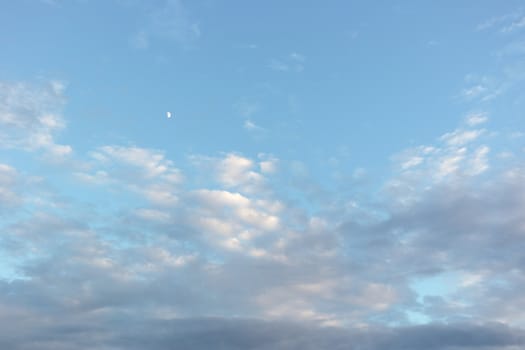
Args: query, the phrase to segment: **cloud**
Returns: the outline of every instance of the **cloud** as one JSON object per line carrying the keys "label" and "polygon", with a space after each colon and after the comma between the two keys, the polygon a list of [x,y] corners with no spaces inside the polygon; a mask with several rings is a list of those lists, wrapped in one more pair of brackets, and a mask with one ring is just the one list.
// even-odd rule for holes
{"label": "cloud", "polygon": [[261,127],[257,125],[253,122],[250,120],[248,119],[244,121],[243,127],[247,130],[249,130],[254,131],[252,130],[257,130],[261,129]]}
{"label": "cloud", "polygon": [[487,146],[479,146],[474,152],[470,161],[469,171],[471,175],[476,175],[480,174],[484,172],[489,168],[487,155],[491,149]]}
{"label": "cloud", "polygon": [[524,344],[523,331],[498,324],[474,325],[463,324],[451,325],[433,325],[392,329],[356,329],[346,330],[335,328],[324,328],[305,323],[279,322],[267,322],[255,319],[196,318],[163,320],[135,317],[122,322],[101,317],[98,325],[90,324],[84,319],[75,319],[67,316],[60,324],[50,325],[36,319],[28,321],[32,330],[40,326],[41,331],[35,334],[27,332],[26,327],[9,327],[14,332],[5,334],[2,345],[15,349],[60,349],[64,348],[89,349],[93,347],[112,349],[142,349],[163,350],[171,349],[175,346],[190,350],[217,348],[228,350],[246,349],[277,350],[319,349],[408,350],[418,350],[422,348],[436,350],[516,350]]}
{"label": "cloud", "polygon": [[253,160],[235,153],[227,153],[222,158],[206,157],[193,157],[194,164],[202,166],[207,168],[211,168],[214,179],[222,186],[228,189],[237,189],[245,193],[257,193],[264,192],[266,180],[262,174],[256,170],[256,165]]}
{"label": "cloud", "polygon": [[456,130],[449,133],[444,134],[441,138],[448,146],[462,146],[471,142],[477,139],[483,132],[483,130]]}
{"label": "cloud", "polygon": [[261,173],[266,174],[272,174],[276,172],[278,167],[278,162],[279,162],[278,158],[274,157],[274,156],[262,153],[261,153],[257,156],[260,160],[259,165]]}
{"label": "cloud", "polygon": [[486,102],[493,100],[500,95],[508,88],[507,84],[500,82],[496,79],[492,77],[484,76],[467,75],[465,79],[468,86],[461,91],[461,97],[467,101]]}
{"label": "cloud", "polygon": [[426,179],[418,182],[424,183],[428,186],[445,181],[462,181],[469,177],[480,175],[488,170],[490,162],[488,156],[490,147],[483,143],[488,141],[485,136],[487,130],[471,128],[487,121],[484,116],[475,115],[467,118],[467,128],[459,128],[444,134],[439,138],[439,142],[434,145],[423,145],[408,149],[394,156],[393,159],[402,175],[389,180],[385,188],[389,191],[398,199],[409,200],[409,192],[420,195],[422,188],[418,186],[414,187],[409,191],[405,191],[403,196],[399,192],[401,188],[406,189],[410,188],[417,182],[416,178]]}
{"label": "cloud", "polygon": [[259,139],[267,135],[268,130],[265,128],[257,124],[250,119],[246,119],[243,124],[243,128],[248,132],[254,137],[258,139]]}
{"label": "cloud", "polygon": [[51,81],[40,85],[36,85],[19,82],[0,82],[0,148],[15,149],[21,149],[29,152],[40,151],[49,159],[53,161],[62,161],[71,155],[73,151],[71,146],[59,144],[55,141],[56,134],[66,126],[62,114],[62,109],[65,99],[64,95],[65,85],[58,81]]}
{"label": "cloud", "polygon": [[283,59],[274,59],[270,60],[269,64],[269,68],[276,71],[287,72],[294,72],[298,73],[303,71],[305,67],[304,66],[305,60],[306,62],[306,57],[296,52],[293,52]]}
{"label": "cloud", "polygon": [[146,23],[142,29],[138,31],[130,38],[130,42],[133,47],[139,49],[146,49],[152,45],[153,39],[171,41],[184,46],[190,45],[201,37],[201,32],[200,25],[189,13],[186,6],[182,0],[165,0],[163,6],[158,7],[149,13]]}
{"label": "cloud", "polygon": [[520,30],[525,27],[525,16],[522,17],[508,25],[502,28],[501,31],[503,33],[510,33],[515,31]]}
{"label": "cloud", "polygon": [[[509,274],[499,275],[507,268],[512,269],[520,259],[516,255],[521,248],[511,248],[506,244],[517,244],[516,239],[525,232],[524,217],[519,212],[525,204],[519,197],[525,191],[525,187],[519,183],[524,174],[521,165],[497,171],[488,166],[496,160],[490,158],[490,147],[484,144],[485,140],[478,139],[482,134],[466,134],[462,131],[457,130],[441,138],[445,146],[420,146],[405,153],[394,161],[400,165],[400,176],[391,180],[387,188],[391,201],[388,217],[374,232],[394,232],[402,248],[398,253],[407,255],[396,263],[398,267],[403,266],[402,260],[436,276],[452,271],[465,276],[484,276],[475,283],[463,283],[449,282],[457,290],[437,304],[430,300],[423,302],[425,312],[432,319],[444,318],[449,321],[455,315],[473,319],[487,317],[503,322],[522,324],[525,314],[518,312],[498,312],[496,305],[502,301],[487,302],[489,295],[499,295],[498,288],[520,288],[523,278]],[[508,293],[505,298],[513,299],[515,303],[522,303],[521,297]],[[512,258],[501,260],[500,252],[508,249]],[[400,270],[413,270],[408,265]],[[456,137],[459,135],[471,135],[468,137]]]}
{"label": "cloud", "polygon": [[243,254],[251,255],[257,252],[261,253],[266,251],[268,242],[256,242],[256,238],[266,235],[269,241],[275,238],[270,238],[280,226],[280,220],[279,216],[283,206],[277,201],[266,200],[255,198],[249,198],[238,193],[221,190],[213,190],[201,189],[191,193],[190,197],[196,209],[187,212],[188,224],[203,232],[206,242],[227,250],[233,250]]}
{"label": "cloud", "polygon": [[163,152],[156,150],[137,147],[111,146],[103,146],[90,153],[91,163],[91,171],[75,172],[76,177],[80,180],[95,185],[105,184],[110,185],[117,185],[141,195],[148,200],[159,205],[174,205],[177,201],[177,187],[183,180],[181,173],[170,160],[166,159]]}
{"label": "cloud", "polygon": [[[522,303],[518,294],[503,294],[487,281],[504,269],[510,270],[519,255],[514,237],[521,236],[523,227],[523,168],[500,174],[490,172],[490,147],[485,144],[487,132],[470,126],[446,133],[432,145],[423,145],[405,151],[393,158],[400,172],[386,182],[380,202],[367,202],[366,198],[352,198],[352,206],[340,204],[349,200],[344,193],[328,192],[329,200],[316,203],[320,208],[312,212],[313,204],[300,201],[310,195],[299,186],[283,191],[273,177],[296,179],[278,159],[268,154],[260,154],[255,160],[237,153],[227,153],[219,157],[192,157],[198,176],[205,176],[205,187],[199,181],[189,186],[183,182],[185,176],[162,151],[134,146],[102,146],[89,153],[88,170],[76,175],[93,186],[137,194],[139,199],[129,202],[128,197],[111,196],[120,209],[112,219],[113,212],[79,220],[75,212],[43,213],[34,211],[4,227],[12,252],[31,252],[17,263],[26,279],[14,283],[21,291],[32,290],[31,298],[55,310],[107,310],[108,314],[138,311],[168,317],[241,315],[269,320],[300,320],[326,326],[348,327],[353,324],[369,327],[372,319],[395,320],[399,324],[408,323],[407,309],[439,318],[470,314],[484,320],[494,319],[514,324],[524,316],[515,310],[502,311],[496,307],[501,301],[494,294]],[[438,274],[445,268],[469,276],[484,275],[477,283],[461,283],[456,289],[468,294],[473,306],[457,306],[457,311],[442,315],[454,305],[463,305],[462,298],[455,304],[450,301],[419,301],[409,281],[425,274]],[[89,284],[82,287],[73,280],[55,280],[47,266],[63,266],[62,274],[89,276]],[[492,266],[479,263],[499,254],[494,248],[503,246],[512,258]],[[2,183],[16,198],[21,198],[13,186],[14,170],[6,165]],[[522,283],[518,276],[500,275],[499,279],[517,287]],[[48,300],[47,285],[59,285],[62,294]],[[155,305],[144,305],[143,297],[147,292]],[[488,174],[488,181],[479,183],[481,173]],[[492,292],[494,302],[481,302]],[[235,280],[246,282],[234,290]],[[175,289],[179,298],[168,298]]]}
{"label": "cloud", "polygon": [[476,28],[477,31],[481,31],[488,30],[500,25],[504,25],[504,27],[500,29],[501,33],[509,25],[505,25],[505,23],[511,22],[519,19],[522,15],[520,11],[515,11],[513,12],[491,18],[479,24]]}
{"label": "cloud", "polygon": [[[93,178],[98,172],[105,181],[93,182],[93,186],[117,186],[147,198],[139,207],[123,205],[116,216],[95,214],[86,221],[73,212],[32,212],[2,227],[4,253],[16,258],[21,278],[2,283],[0,323],[12,326],[3,341],[13,347],[35,348],[85,346],[140,348],[146,342],[158,349],[184,343],[189,349],[209,346],[206,341],[222,342],[223,347],[268,348],[345,348],[350,344],[366,349],[474,349],[511,349],[522,345],[521,331],[502,325],[449,324],[408,327],[386,327],[387,323],[408,324],[406,310],[416,311],[445,322],[491,320],[519,325],[524,316],[520,308],[502,308],[503,303],[525,304],[519,291],[525,284],[520,272],[511,272],[521,256],[520,238],[525,228],[524,169],[491,175],[486,182],[478,183],[475,175],[485,166],[490,154],[480,135],[465,142],[449,142],[463,131],[456,130],[439,139],[436,145],[408,150],[406,156],[423,158],[399,169],[396,198],[384,197],[379,205],[355,200],[357,204],[383,213],[366,222],[344,211],[334,212],[325,207],[315,215],[273,186],[269,175],[276,176],[277,158],[263,154],[254,160],[236,153],[193,159],[205,175],[214,179],[210,187],[182,188],[182,175],[162,151],[137,147],[103,146],[90,153]],[[438,275],[445,270],[462,274],[454,293],[440,299],[418,299],[409,282],[422,276]],[[411,175],[433,174],[446,158],[468,146],[456,169],[476,169],[475,174],[465,173],[460,182],[442,180],[418,184]],[[177,204],[153,200],[143,194],[166,185],[164,193],[177,195]],[[14,169],[5,166],[2,184],[12,184]],[[64,332],[66,326],[74,330],[58,344],[53,332]],[[412,201],[395,204],[413,190]],[[244,336],[268,328],[264,336]],[[346,199],[335,191],[331,200]],[[396,162],[407,165],[406,159],[395,158]],[[45,315],[48,322],[42,325],[40,315]],[[126,319],[126,327],[114,320]],[[473,276],[484,276],[468,284]]]}
{"label": "cloud", "polygon": [[[523,262],[525,226],[525,168],[522,163],[498,164],[491,151],[499,141],[481,126],[487,117],[473,113],[456,129],[444,134],[432,143],[404,150],[392,158],[394,171],[374,195],[347,190],[343,187],[327,188],[310,176],[306,163],[290,162],[265,153],[253,157],[233,152],[212,156],[190,156],[194,167],[184,173],[162,150],[136,146],[102,145],[88,153],[85,168],[74,174],[79,181],[66,206],[37,204],[38,197],[51,204],[56,198],[29,184],[29,176],[7,164],[0,164],[0,210],[12,214],[1,219],[0,257],[10,265],[0,273],[0,338],[9,348],[108,348],[173,347],[173,343],[189,348],[209,347],[209,340],[224,347],[264,349],[324,348],[399,349],[511,349],[523,347],[523,332],[518,328],[525,324],[524,276],[520,268]],[[60,118],[41,118],[19,111],[2,115],[3,124],[28,127],[35,119],[39,130],[62,130],[64,123]],[[447,294],[427,295],[413,282],[453,274]],[[413,313],[444,323],[408,327]],[[48,86],[49,94],[62,94],[63,85]]]}
{"label": "cloud", "polygon": [[10,166],[9,165],[0,163],[0,214],[3,214],[4,210],[18,206],[22,204],[22,198],[18,193],[18,189],[15,187],[18,187],[20,180],[20,175],[17,170]]}
{"label": "cloud", "polygon": [[477,114],[472,114],[467,116],[466,121],[467,125],[470,126],[476,126],[480,124],[486,123],[488,121],[488,117],[483,113],[475,113]]}

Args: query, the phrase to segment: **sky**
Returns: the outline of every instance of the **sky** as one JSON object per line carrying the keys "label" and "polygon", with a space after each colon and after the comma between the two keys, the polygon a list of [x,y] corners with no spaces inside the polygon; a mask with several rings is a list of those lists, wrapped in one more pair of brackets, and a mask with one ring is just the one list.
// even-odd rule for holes
{"label": "sky", "polygon": [[514,0],[374,1],[107,0],[0,0],[0,348],[19,350],[73,349],[130,350],[200,349],[516,350],[525,348],[525,72],[525,2]]}

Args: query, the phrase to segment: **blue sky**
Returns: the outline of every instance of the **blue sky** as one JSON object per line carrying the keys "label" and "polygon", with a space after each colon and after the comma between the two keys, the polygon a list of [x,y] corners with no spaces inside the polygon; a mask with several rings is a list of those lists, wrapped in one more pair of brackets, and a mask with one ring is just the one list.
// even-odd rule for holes
{"label": "blue sky", "polygon": [[[321,349],[352,343],[360,349],[414,349],[431,343],[437,350],[516,349],[525,343],[523,244],[525,232],[525,89],[525,3],[521,1],[307,1],[129,0],[25,0],[0,4],[0,323],[5,345],[12,349],[93,348],[87,339],[96,339],[96,349],[143,349],[149,342],[161,350],[178,341],[190,350],[220,345],[227,349],[303,349],[308,342]],[[153,331],[160,326],[170,330],[167,334]],[[198,340],[185,327],[202,333]],[[80,331],[63,338],[72,328]]]}

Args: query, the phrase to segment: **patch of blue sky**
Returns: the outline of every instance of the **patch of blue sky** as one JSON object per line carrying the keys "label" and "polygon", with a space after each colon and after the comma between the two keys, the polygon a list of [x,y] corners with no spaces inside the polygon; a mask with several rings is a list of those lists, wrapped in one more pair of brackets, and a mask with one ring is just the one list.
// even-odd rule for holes
{"label": "patch of blue sky", "polygon": [[445,298],[445,299],[455,293],[460,287],[463,275],[457,272],[443,272],[434,276],[426,277],[421,277],[414,280],[411,285],[413,290],[418,294],[418,301],[422,303],[425,296],[433,296]]}

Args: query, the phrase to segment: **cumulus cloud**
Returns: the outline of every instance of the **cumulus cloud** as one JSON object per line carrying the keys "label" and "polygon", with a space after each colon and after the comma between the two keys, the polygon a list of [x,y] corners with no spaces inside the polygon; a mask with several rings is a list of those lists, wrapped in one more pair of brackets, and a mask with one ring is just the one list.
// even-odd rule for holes
{"label": "cumulus cloud", "polygon": [[[404,310],[413,310],[438,317],[454,303],[420,302],[409,281],[425,274],[440,274],[444,267],[467,276],[485,276],[475,283],[461,282],[457,289],[468,296],[473,306],[466,305],[458,296],[456,313],[515,324],[524,316],[515,310],[503,313],[497,306],[503,301],[493,297],[480,308],[478,304],[491,293],[500,295],[498,284],[490,284],[491,277],[513,266],[520,257],[515,238],[523,234],[523,169],[517,168],[502,174],[492,174],[489,182],[478,182],[477,175],[489,171],[490,146],[485,145],[484,133],[477,129],[457,129],[439,138],[435,144],[415,147],[394,158],[400,172],[385,185],[390,195],[383,198],[381,203],[360,203],[356,198],[353,208],[365,207],[379,214],[363,221],[346,211],[325,210],[316,215],[274,188],[270,176],[277,176],[277,158],[261,153],[256,160],[233,152],[219,157],[193,157],[198,169],[208,180],[209,187],[184,188],[182,172],[161,151],[133,146],[102,146],[90,153],[89,171],[76,174],[92,186],[117,187],[146,199],[135,207],[122,210],[119,218],[107,221],[103,217],[92,219],[91,224],[54,215],[37,213],[5,227],[13,247],[31,253],[18,262],[25,280],[12,284],[21,290],[33,290],[33,298],[46,296],[46,285],[60,285],[64,294],[57,300],[42,300],[57,309],[74,307],[80,310],[135,310],[139,306],[146,312],[165,318],[197,315],[228,317],[235,314],[274,320],[302,320],[326,326],[348,327],[352,325],[370,326],[370,318],[409,322]],[[90,282],[81,288],[74,281],[49,274],[48,266],[62,265],[64,261],[72,262],[61,269],[64,276],[74,276],[77,270]],[[515,286],[522,284],[520,275],[499,275],[498,279]],[[496,247],[505,249],[510,259],[489,264],[488,256],[499,257]],[[14,169],[4,166],[3,187],[12,185]],[[147,306],[141,299],[148,292],[155,304]],[[519,296],[506,293],[505,297],[520,302]],[[174,290],[180,297],[173,299],[168,297]],[[165,283],[167,277],[181,282]],[[339,193],[332,193],[333,200],[339,200]],[[233,289],[239,279],[246,282]],[[43,278],[46,284],[34,284]]]}
{"label": "cumulus cloud", "polygon": [[[224,348],[289,349],[357,348],[361,349],[512,350],[522,347],[525,303],[521,291],[525,286],[525,277],[522,273],[525,227],[525,167],[519,162],[495,168],[490,133],[478,127],[486,118],[477,114],[429,144],[406,149],[393,157],[393,172],[374,196],[358,195],[338,188],[326,189],[310,177],[306,163],[288,162],[266,153],[252,157],[238,153],[191,157],[193,172],[185,173],[161,150],[135,146],[103,145],[88,152],[85,168],[75,173],[80,191],[63,207],[37,204],[38,191],[28,185],[27,176],[9,164],[0,164],[0,210],[25,209],[1,221],[0,255],[10,268],[0,270],[0,344],[13,349],[81,348],[169,348],[175,345],[190,349],[209,348],[211,343]],[[21,132],[10,147],[26,147],[22,130],[36,123],[36,129],[52,136],[65,125],[60,118],[43,117],[32,107],[27,110],[11,102],[20,100],[18,93],[9,93],[1,122]],[[427,296],[414,282],[453,275],[448,293]],[[409,327],[414,314],[445,323]],[[49,96],[62,95],[63,85],[47,86]],[[87,206],[83,193],[102,192]],[[112,205],[99,204],[108,196]],[[316,193],[324,200],[312,200]]]}
{"label": "cumulus cloud", "polygon": [[263,192],[267,189],[266,184],[266,177],[257,168],[257,163],[253,160],[236,153],[228,153],[221,157],[192,156],[191,159],[194,164],[201,169],[205,169],[211,172],[212,178],[219,184],[228,189],[235,189],[245,193],[258,193]]}

